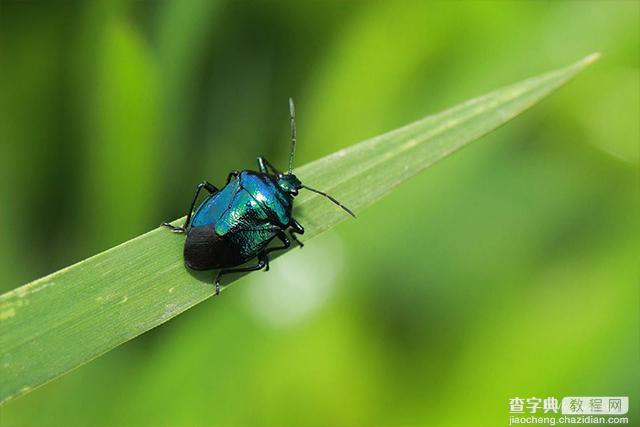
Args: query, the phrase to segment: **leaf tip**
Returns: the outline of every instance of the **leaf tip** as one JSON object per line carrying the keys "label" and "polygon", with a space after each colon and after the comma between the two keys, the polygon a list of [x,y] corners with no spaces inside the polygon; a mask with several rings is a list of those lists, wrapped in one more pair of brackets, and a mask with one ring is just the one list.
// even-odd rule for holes
{"label": "leaf tip", "polygon": [[591,64],[598,60],[601,56],[601,53],[599,52],[593,52],[582,60],[582,64],[586,66]]}

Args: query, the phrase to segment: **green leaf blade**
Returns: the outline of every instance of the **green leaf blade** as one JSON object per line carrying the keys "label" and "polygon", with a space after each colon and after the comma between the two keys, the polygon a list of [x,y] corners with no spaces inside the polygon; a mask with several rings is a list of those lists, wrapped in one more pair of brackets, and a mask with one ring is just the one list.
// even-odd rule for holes
{"label": "green leaf blade", "polygon": [[[213,295],[212,274],[193,275],[186,271],[182,261],[183,237],[158,228],[118,246],[0,296],[0,402],[4,402],[26,393],[166,321]],[[503,88],[440,113],[342,150],[297,169],[296,173],[304,183],[330,193],[357,212],[372,204],[403,182],[431,165],[507,122],[535,104],[566,82],[596,59],[598,55],[591,55],[571,66]],[[295,216],[306,228],[305,241],[350,217],[323,198],[312,193],[302,192],[296,202]]]}

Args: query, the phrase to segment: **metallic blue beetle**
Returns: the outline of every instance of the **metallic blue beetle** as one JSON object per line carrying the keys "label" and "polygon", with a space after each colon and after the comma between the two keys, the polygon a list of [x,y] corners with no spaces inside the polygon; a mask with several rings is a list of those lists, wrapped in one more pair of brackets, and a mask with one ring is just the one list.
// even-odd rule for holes
{"label": "metallic blue beetle", "polygon": [[[355,218],[354,213],[332,197],[327,194],[304,185],[300,181],[292,172],[292,167],[296,141],[295,116],[293,100],[289,98],[291,129],[292,136],[288,172],[281,173],[263,157],[257,157],[259,172],[251,171],[233,171],[228,175],[226,184],[221,190],[205,180],[197,186],[185,223],[181,228],[167,223],[162,224],[176,233],[187,234],[184,250],[184,262],[190,269],[197,270],[220,269],[215,278],[216,296],[220,291],[220,279],[222,275],[229,273],[269,269],[269,253],[290,248],[290,241],[285,232],[289,230],[289,235],[301,248],[303,245],[294,234],[304,234],[304,229],[292,216],[293,201],[299,190],[304,188],[326,197]],[[211,195],[193,212],[199,194],[204,187]],[[237,267],[257,257],[258,261],[256,265],[245,267]],[[282,242],[281,246],[267,247],[275,237]]]}

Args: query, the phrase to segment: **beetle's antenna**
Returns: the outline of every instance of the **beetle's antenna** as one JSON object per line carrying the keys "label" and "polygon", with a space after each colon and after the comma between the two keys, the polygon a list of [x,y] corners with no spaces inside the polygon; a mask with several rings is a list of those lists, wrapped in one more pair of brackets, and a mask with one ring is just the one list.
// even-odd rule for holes
{"label": "beetle's antenna", "polygon": [[291,141],[290,154],[289,163],[288,174],[292,174],[292,169],[295,150],[296,138],[295,114],[295,109],[293,100],[290,96],[289,101],[290,114],[291,132]]}
{"label": "beetle's antenna", "polygon": [[343,205],[337,200],[331,196],[323,192],[307,186],[305,185],[301,185],[301,187],[321,195],[327,198],[347,212],[350,215],[355,218],[356,218],[356,216],[350,209]]}

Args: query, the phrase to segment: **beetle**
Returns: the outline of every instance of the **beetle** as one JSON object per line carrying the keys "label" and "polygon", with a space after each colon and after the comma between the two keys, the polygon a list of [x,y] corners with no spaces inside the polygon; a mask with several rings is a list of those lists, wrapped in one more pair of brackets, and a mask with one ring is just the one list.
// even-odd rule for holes
{"label": "beetle", "polygon": [[[292,172],[296,141],[295,110],[293,101],[290,97],[289,102],[291,133],[291,139],[288,172],[282,173],[263,157],[257,157],[259,171],[244,170],[240,171],[235,170],[229,173],[224,187],[219,189],[209,182],[204,181],[197,185],[184,225],[179,227],[168,223],[161,224],[175,233],[186,234],[183,256],[187,268],[197,271],[219,269],[215,279],[215,294],[220,295],[220,278],[225,274],[261,270],[269,271],[269,254],[290,248],[290,238],[301,247],[305,246],[295,236],[304,234],[304,228],[292,215],[293,202],[300,189],[306,189],[327,198],[355,218],[355,214],[330,195],[305,185]],[[210,194],[194,211],[199,194],[204,189]],[[256,257],[258,262],[253,266],[239,267]],[[269,243],[276,238],[281,242],[281,246],[269,247]]]}

